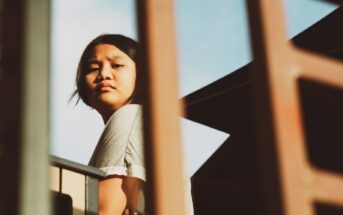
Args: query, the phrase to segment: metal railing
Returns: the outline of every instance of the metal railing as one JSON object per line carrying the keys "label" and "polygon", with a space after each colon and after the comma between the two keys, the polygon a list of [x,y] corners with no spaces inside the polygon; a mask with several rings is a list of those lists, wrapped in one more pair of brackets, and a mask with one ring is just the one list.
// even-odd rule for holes
{"label": "metal railing", "polygon": [[[98,182],[106,176],[103,172],[96,168],[84,165],[60,158],[51,155],[51,180],[50,189],[56,192],[69,195],[72,200],[73,215],[94,215],[98,214]],[[59,215],[55,211],[53,215]],[[55,205],[59,202],[54,201]]]}

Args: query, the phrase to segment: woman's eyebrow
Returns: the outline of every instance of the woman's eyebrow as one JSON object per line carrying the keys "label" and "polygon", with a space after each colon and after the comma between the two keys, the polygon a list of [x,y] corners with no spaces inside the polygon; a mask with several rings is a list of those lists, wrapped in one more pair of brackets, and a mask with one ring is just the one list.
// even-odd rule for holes
{"label": "woman's eyebrow", "polygon": [[[117,55],[113,56],[108,56],[107,59],[111,61],[124,59],[125,61],[125,57],[120,55]],[[96,59],[98,58],[93,57],[91,58],[86,62],[89,64],[95,63],[95,64],[100,62],[100,60]]]}
{"label": "woman's eyebrow", "polygon": [[120,55],[117,55],[113,56],[109,56],[108,59],[111,60],[117,60],[124,59],[124,57]]}
{"label": "woman's eyebrow", "polygon": [[96,64],[100,62],[96,59],[94,58],[93,58],[90,59],[86,62],[89,64]]}

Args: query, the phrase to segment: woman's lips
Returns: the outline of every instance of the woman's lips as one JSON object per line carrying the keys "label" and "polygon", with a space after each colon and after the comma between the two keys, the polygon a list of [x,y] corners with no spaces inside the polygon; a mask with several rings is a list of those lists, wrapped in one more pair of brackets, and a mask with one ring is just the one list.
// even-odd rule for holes
{"label": "woman's lips", "polygon": [[96,87],[96,91],[100,93],[105,92],[107,92],[115,90],[115,87],[112,85],[108,83],[101,83]]}
{"label": "woman's lips", "polygon": [[104,87],[100,87],[99,92],[105,92],[111,91],[115,90],[111,87],[105,86]]}

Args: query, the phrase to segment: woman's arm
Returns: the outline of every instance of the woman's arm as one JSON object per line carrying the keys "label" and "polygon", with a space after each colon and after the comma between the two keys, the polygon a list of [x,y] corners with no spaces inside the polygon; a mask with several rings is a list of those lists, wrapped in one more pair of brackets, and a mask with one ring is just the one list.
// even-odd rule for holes
{"label": "woman's arm", "polygon": [[126,193],[127,200],[128,204],[127,202],[128,208],[129,208],[133,211],[137,211],[137,207],[140,194],[143,188],[143,184],[144,184],[143,180],[133,177],[125,177],[123,184],[123,188],[125,195]]}
{"label": "woman's arm", "polygon": [[119,176],[111,176],[99,182],[99,215],[122,215],[123,212],[126,206],[127,200],[126,196],[122,188],[123,184],[123,177]]}
{"label": "woman's arm", "polygon": [[139,195],[142,189],[143,181],[137,178],[130,177],[116,176],[111,176],[99,182],[99,215],[122,215],[127,205],[134,211],[136,211],[138,202]]}

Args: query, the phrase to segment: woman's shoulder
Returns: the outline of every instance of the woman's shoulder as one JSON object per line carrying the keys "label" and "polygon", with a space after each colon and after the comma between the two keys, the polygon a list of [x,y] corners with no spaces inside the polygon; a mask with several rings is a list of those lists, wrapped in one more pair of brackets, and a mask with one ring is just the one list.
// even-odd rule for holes
{"label": "woman's shoulder", "polygon": [[142,115],[142,105],[136,104],[129,104],[125,105],[114,112],[106,124],[107,127],[110,124],[126,121],[127,122],[131,122],[135,119],[137,115]]}
{"label": "woman's shoulder", "polygon": [[[141,105],[133,105],[129,104],[131,105],[126,105],[116,111],[107,122],[105,127],[100,137],[96,148],[89,163],[92,166],[97,166],[97,159],[101,158],[106,157],[104,154],[110,153],[114,145],[115,146],[120,146],[122,142],[124,146],[132,134],[132,130],[140,129],[141,119],[141,115],[142,109]],[[135,135],[141,135],[140,133]]]}

